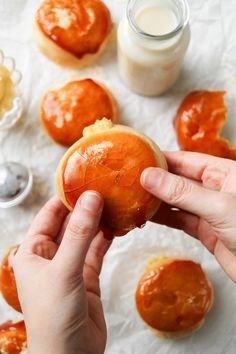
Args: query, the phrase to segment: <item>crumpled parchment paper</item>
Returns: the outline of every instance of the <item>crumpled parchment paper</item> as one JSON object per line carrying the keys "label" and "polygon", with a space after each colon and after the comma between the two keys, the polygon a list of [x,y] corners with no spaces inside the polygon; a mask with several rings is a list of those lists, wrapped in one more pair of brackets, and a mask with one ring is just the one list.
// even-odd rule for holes
{"label": "crumpled parchment paper", "polygon": [[[54,194],[54,173],[60,158],[65,150],[52,143],[42,131],[38,118],[38,103],[43,91],[52,83],[75,77],[92,77],[105,83],[117,98],[121,114],[122,122],[140,130],[150,136],[165,150],[177,150],[177,143],[172,124],[177,107],[184,96],[190,91],[197,89],[227,90],[226,100],[228,108],[228,121],[223,134],[236,144],[236,24],[235,20],[236,8],[236,0],[189,0],[191,11],[191,43],[187,53],[181,75],[175,86],[167,94],[157,98],[144,98],[131,93],[121,82],[118,74],[115,42],[111,44],[93,66],[77,71],[69,71],[59,67],[47,60],[36,48],[32,39],[32,19],[41,0],[0,0],[0,47],[6,55],[16,58],[17,66],[24,76],[21,85],[25,107],[24,120],[8,133],[0,133],[0,161],[8,160],[21,161],[32,169],[34,176],[34,187],[30,196],[21,206],[6,210],[0,210],[0,257],[9,244],[14,244],[22,240],[33,217],[46,200]],[[108,329],[107,354],[205,354],[236,353],[236,286],[228,279],[212,256],[195,240],[178,231],[148,223],[144,228],[135,230],[126,237],[116,239],[106,257],[101,278],[102,296]],[[188,256],[201,262],[213,283],[215,290],[215,304],[201,330],[187,338],[173,341],[157,339],[144,325],[135,310],[134,296],[135,288],[148,258],[159,254]],[[125,1],[107,0],[106,2],[110,9],[115,23],[119,21],[126,5]],[[20,316],[6,305],[0,297],[0,322]]]}

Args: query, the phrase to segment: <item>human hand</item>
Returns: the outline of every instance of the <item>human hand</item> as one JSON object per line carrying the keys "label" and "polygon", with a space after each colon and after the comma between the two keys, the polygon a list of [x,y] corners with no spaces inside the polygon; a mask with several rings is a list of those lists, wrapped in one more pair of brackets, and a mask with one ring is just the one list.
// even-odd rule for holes
{"label": "human hand", "polygon": [[106,327],[100,295],[99,280],[103,257],[112,242],[103,238],[102,232],[98,232],[98,227],[103,207],[103,201],[98,193],[90,191],[83,194],[78,201],[74,210],[71,215],[59,199],[54,197],[44,206],[34,220],[25,239],[14,257],[13,262],[19,297],[26,324],[29,353],[34,354],[76,354],[80,353],[97,354],[104,353],[106,340]]}
{"label": "human hand", "polygon": [[141,182],[144,188],[164,202],[152,220],[160,224],[164,224],[173,228],[180,229],[192,236],[199,239],[216,258],[224,270],[233,281],[236,282],[236,162],[203,154],[187,152],[169,152],[165,154],[169,168],[169,172],[158,168],[149,168],[144,171],[141,177]]}

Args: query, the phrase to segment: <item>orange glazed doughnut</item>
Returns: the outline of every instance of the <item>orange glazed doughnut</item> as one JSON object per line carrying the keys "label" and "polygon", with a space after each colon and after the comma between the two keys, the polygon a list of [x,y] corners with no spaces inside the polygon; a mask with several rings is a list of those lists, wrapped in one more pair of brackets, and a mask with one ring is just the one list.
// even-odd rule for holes
{"label": "orange glazed doughnut", "polygon": [[57,143],[67,147],[71,146],[74,143],[82,136],[83,129],[87,126],[93,124],[97,119],[101,119],[105,116],[115,122],[118,120],[118,111],[116,103],[109,91],[102,85],[90,79],[84,79],[71,81],[58,88],[48,90],[44,95],[41,101],[40,108],[40,116],[42,124],[51,138]]}
{"label": "orange glazed doughnut", "polygon": [[112,22],[110,12],[104,3],[99,0],[44,0],[36,13],[34,27],[34,38],[40,50],[51,60],[61,65],[73,68],[80,67],[87,64],[101,52],[108,40],[112,27]]}
{"label": "orange glazed doughnut", "polygon": [[24,321],[15,322],[13,321],[8,321],[0,326],[0,353],[7,354],[20,354],[27,353],[26,349],[27,345],[26,330],[25,326]]}
{"label": "orange glazed doughnut", "polygon": [[79,196],[86,190],[94,190],[100,193],[104,199],[104,209],[101,222],[101,227],[111,237],[124,235],[135,227],[140,227],[155,214],[160,205],[160,201],[142,188],[140,181],[140,176],[143,170],[148,167],[161,167],[167,169],[165,158],[155,143],[149,138],[133,129],[120,125],[113,125],[111,121],[104,118],[84,130],[84,137],[77,141],[66,153],[59,164],[56,175],[56,181],[58,193],[64,203],[69,209],[73,209]]}
{"label": "orange glazed doughnut", "polygon": [[224,96],[225,92],[219,91],[195,91],[186,96],[179,108],[174,123],[180,148],[184,150],[204,153],[220,157],[236,160],[236,147],[232,146],[227,140],[220,137],[219,135],[226,119],[226,112],[227,110],[224,103]]}
{"label": "orange glazed doughnut", "polygon": [[149,266],[139,282],[136,291],[136,303],[137,309],[142,319],[150,328],[154,334],[162,338],[175,338],[184,336],[199,328],[204,322],[205,317],[213,304],[214,298],[212,286],[199,264],[187,259],[169,258],[165,257],[160,259],[152,260]]}
{"label": "orange glazed doughnut", "polygon": [[18,297],[17,290],[14,273],[13,271],[11,258],[15,255],[15,254],[18,248],[18,246],[16,246],[11,248],[5,256],[2,262],[2,264],[0,270],[0,289],[4,298],[9,305],[19,312],[22,312]]}

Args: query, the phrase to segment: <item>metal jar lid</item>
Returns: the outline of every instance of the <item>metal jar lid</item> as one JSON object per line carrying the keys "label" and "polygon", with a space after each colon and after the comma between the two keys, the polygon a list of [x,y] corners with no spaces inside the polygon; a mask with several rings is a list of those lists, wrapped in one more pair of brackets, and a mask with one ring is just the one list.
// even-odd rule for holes
{"label": "metal jar lid", "polygon": [[33,177],[31,171],[21,164],[16,162],[5,162],[0,165],[0,208],[9,208],[17,205],[21,203],[29,194],[32,188],[33,181]]}

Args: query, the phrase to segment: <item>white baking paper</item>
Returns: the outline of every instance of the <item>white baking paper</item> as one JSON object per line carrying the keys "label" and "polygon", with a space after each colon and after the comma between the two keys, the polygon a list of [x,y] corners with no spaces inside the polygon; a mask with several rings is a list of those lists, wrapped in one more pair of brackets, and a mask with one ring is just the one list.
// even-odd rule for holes
{"label": "white baking paper", "polygon": [[[52,83],[73,77],[84,77],[89,76],[104,82],[111,90],[118,101],[121,114],[122,122],[140,130],[150,136],[165,150],[176,150],[177,145],[172,123],[178,105],[188,92],[197,89],[227,90],[228,121],[223,134],[236,144],[236,0],[190,0],[192,37],[180,78],[172,90],[160,98],[144,98],[131,93],[121,82],[117,72],[116,51],[115,43],[111,44],[93,66],[79,71],[67,71],[48,61],[36,48],[32,39],[32,24],[34,13],[41,0],[0,0],[0,47],[6,55],[15,57],[17,64],[17,68],[24,74],[21,86],[25,107],[24,120],[8,133],[0,135],[0,161],[11,160],[22,162],[31,168],[34,174],[34,187],[30,196],[21,206],[6,210],[0,210],[0,245],[1,257],[7,245],[16,243],[22,240],[33,217],[46,200],[54,194],[54,173],[57,165],[65,150],[52,143],[42,131],[38,118],[38,103],[43,91]],[[105,260],[101,279],[102,295],[108,330],[107,354],[231,354],[236,354],[236,287],[227,277],[214,259],[198,242],[178,231],[148,223],[143,229],[135,230],[125,237],[115,240]],[[215,303],[202,329],[187,338],[179,340],[161,340],[154,337],[139,318],[135,310],[134,295],[135,289],[147,259],[152,256],[163,254],[178,255],[190,257],[201,262],[213,283],[215,290]],[[118,0],[106,0],[116,24],[119,20],[127,3]],[[6,305],[1,298],[0,303],[0,322],[20,316]]]}

